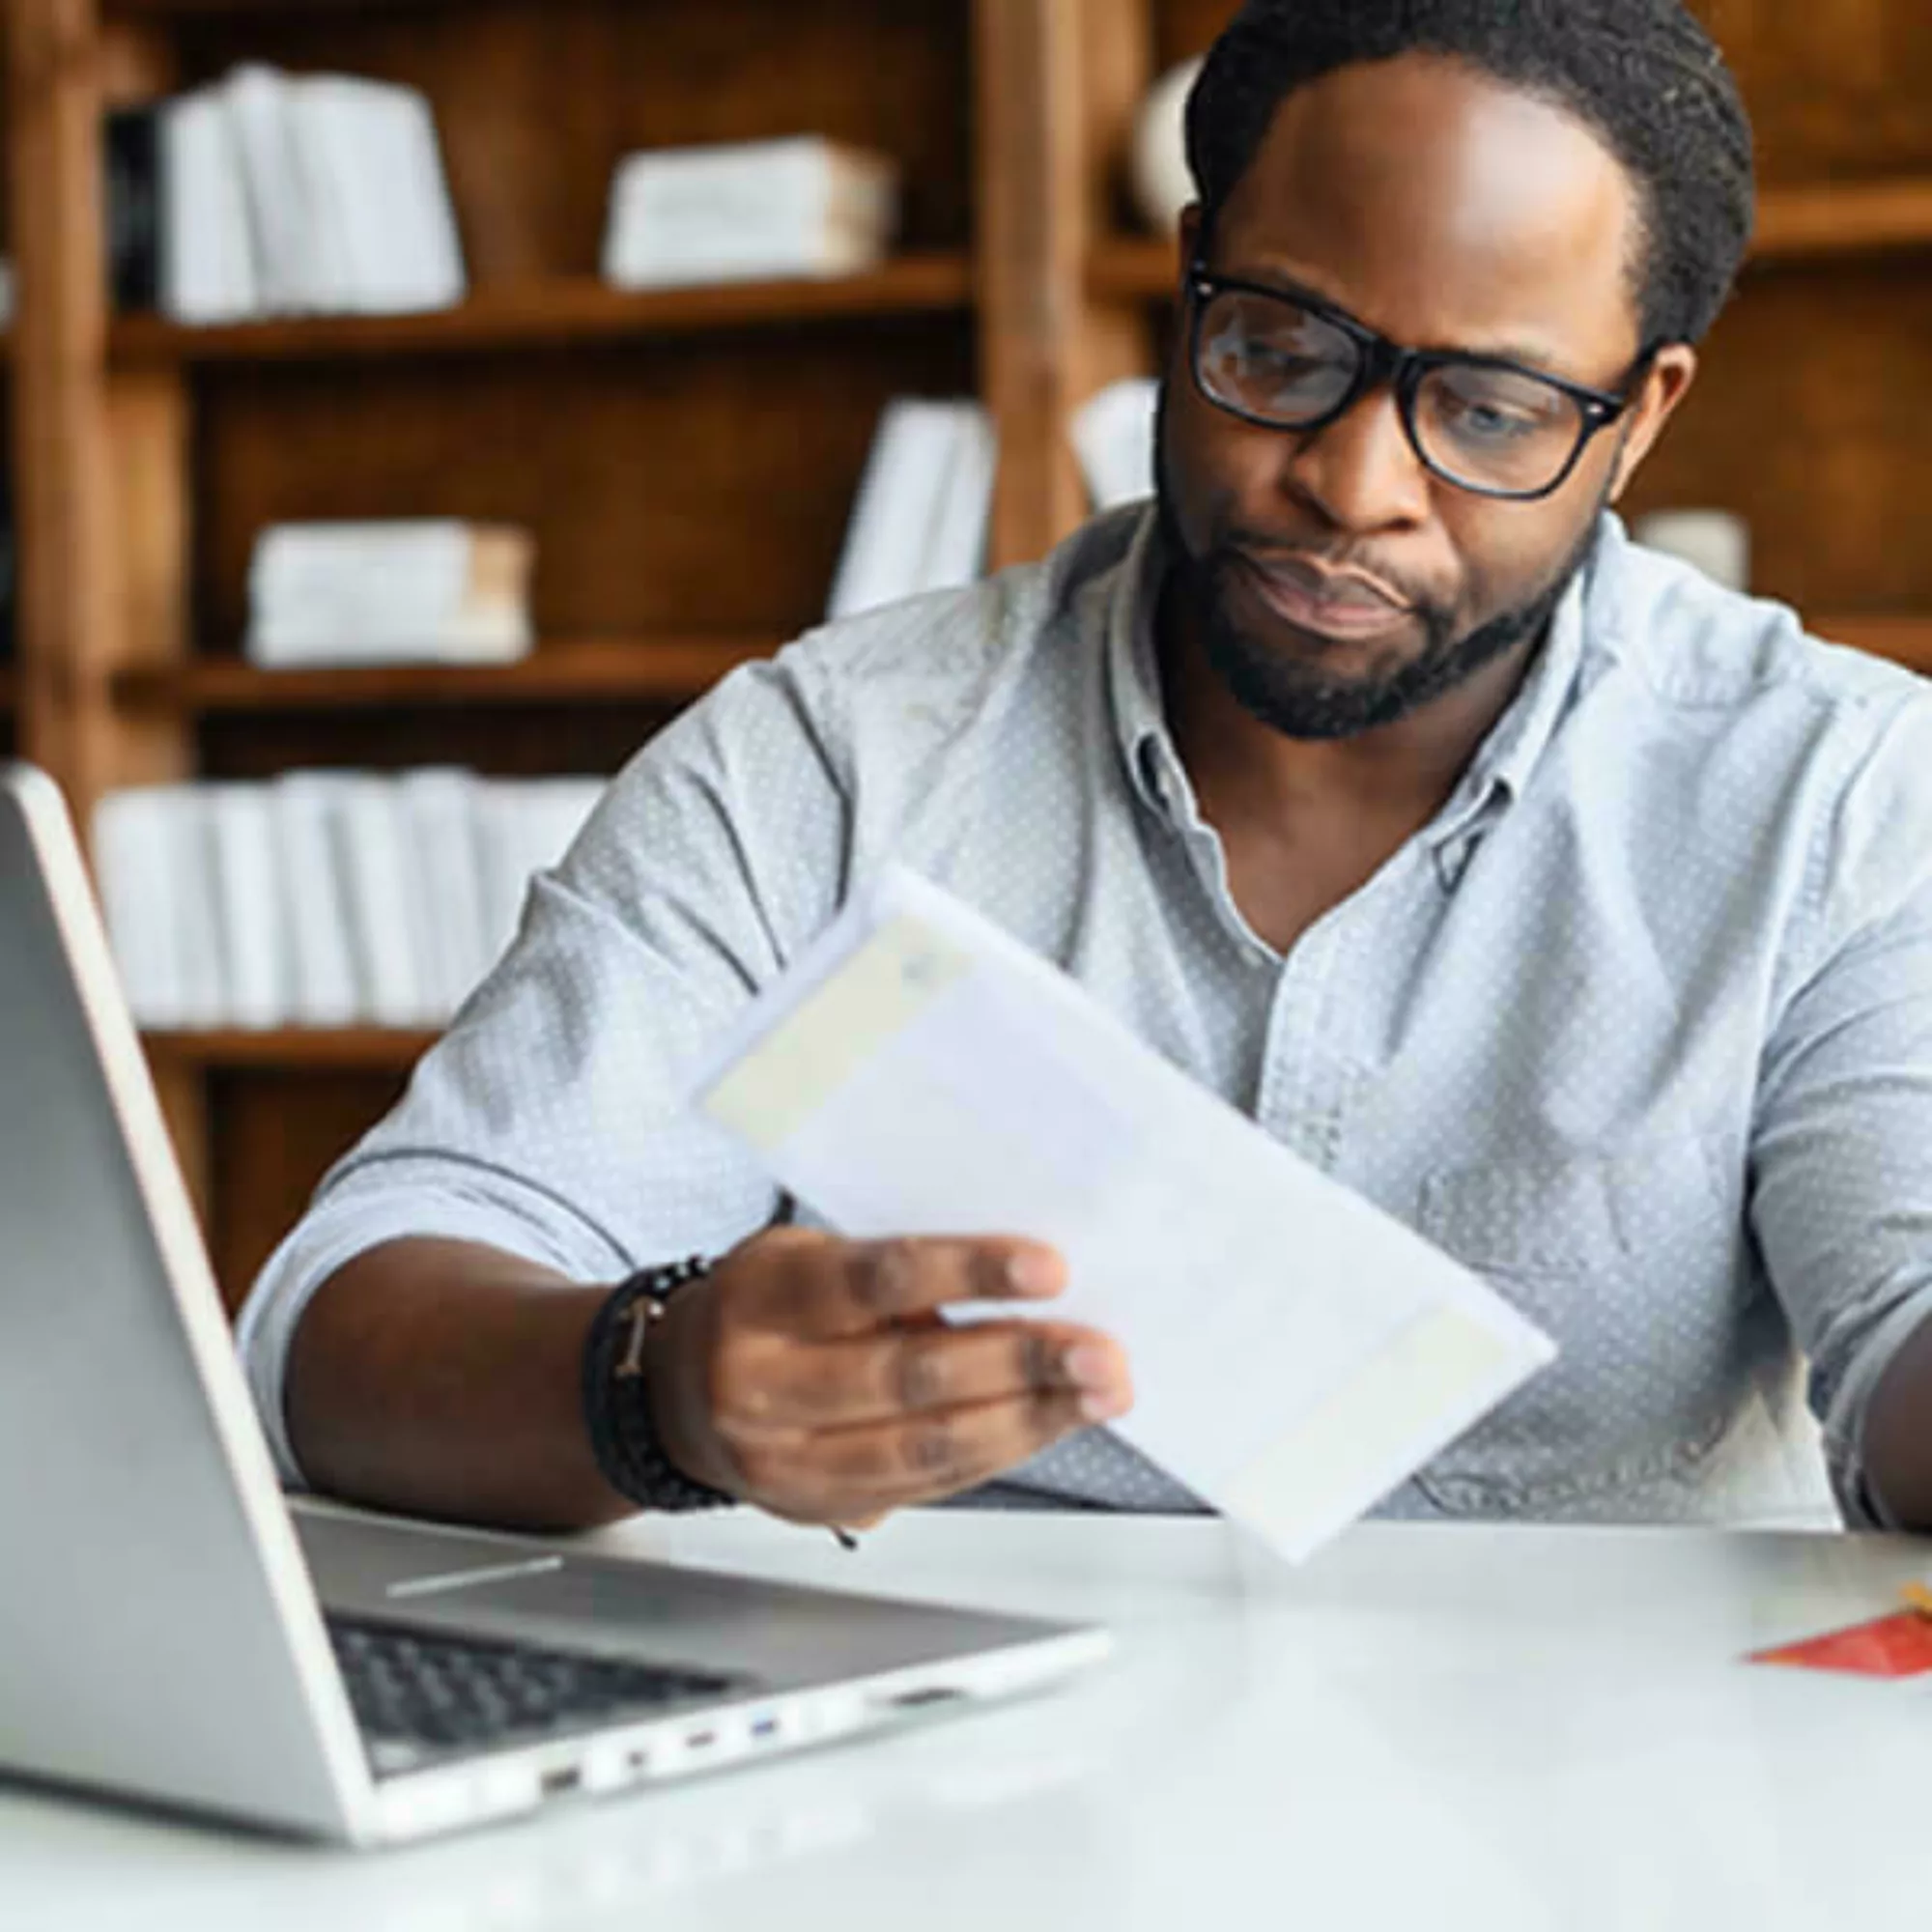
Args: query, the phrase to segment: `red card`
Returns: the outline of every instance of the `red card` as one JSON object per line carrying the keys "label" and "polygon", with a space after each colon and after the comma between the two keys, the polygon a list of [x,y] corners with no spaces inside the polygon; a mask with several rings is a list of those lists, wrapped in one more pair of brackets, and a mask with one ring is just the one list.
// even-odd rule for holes
{"label": "red card", "polygon": [[1787,1645],[1751,1654],[1747,1662],[1887,1678],[1910,1677],[1932,1671],[1932,1618],[1908,1610]]}

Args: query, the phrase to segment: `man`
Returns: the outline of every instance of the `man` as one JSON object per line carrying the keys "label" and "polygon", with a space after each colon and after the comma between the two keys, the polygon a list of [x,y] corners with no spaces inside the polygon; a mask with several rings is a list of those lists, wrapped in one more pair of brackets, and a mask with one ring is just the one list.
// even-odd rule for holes
{"label": "man", "polygon": [[[1187,298],[1164,389],[1158,508],[1101,519],[1040,566],[842,624],[729,681],[632,763],[561,869],[537,883],[519,945],[264,1273],[243,1326],[257,1395],[292,1476],[397,1508],[526,1524],[585,1524],[636,1507],[743,1498],[798,1520],[848,1525],[949,1493],[1156,1509],[1192,1501],[1101,1427],[1132,1402],[1119,1347],[1049,1319],[1061,1263],[1023,1239],[855,1244],[793,1224],[757,1172],[677,1107],[683,1073],[883,861],[908,862],[997,918],[1285,1143],[1476,1265],[1561,1342],[1562,1359],[1388,1500],[1392,1514],[1682,1519],[1799,1509],[1823,1486],[1796,1400],[1804,1359],[1839,1502],[1854,1520],[1932,1520],[1932,705],[1905,673],[1806,641],[1793,619],[1634,548],[1608,514],[1687,392],[1750,232],[1750,134],[1721,59],[1677,0],[1259,0],[1218,43],[1191,103]],[[952,1331],[935,1311],[967,1296],[1009,1299],[1016,1319]]]}

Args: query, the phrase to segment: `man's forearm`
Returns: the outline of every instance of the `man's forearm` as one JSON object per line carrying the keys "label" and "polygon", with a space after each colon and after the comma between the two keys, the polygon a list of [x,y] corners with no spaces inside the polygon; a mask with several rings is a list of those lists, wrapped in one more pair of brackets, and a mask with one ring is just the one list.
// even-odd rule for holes
{"label": "man's forearm", "polygon": [[622,1516],[635,1508],[602,1480],[591,1452],[581,1406],[581,1359],[586,1334],[608,1289],[574,1285],[549,1270],[488,1247],[443,1240],[393,1241],[355,1258],[318,1290],[298,1329],[287,1369],[286,1413],[293,1448],[307,1479],[319,1490],[355,1501],[426,1516],[543,1529],[585,1527]]}
{"label": "man's forearm", "polygon": [[1894,1356],[1875,1389],[1866,1415],[1863,1449],[1866,1483],[1900,1527],[1921,1533],[1932,1531],[1932,1321],[1919,1325]]}

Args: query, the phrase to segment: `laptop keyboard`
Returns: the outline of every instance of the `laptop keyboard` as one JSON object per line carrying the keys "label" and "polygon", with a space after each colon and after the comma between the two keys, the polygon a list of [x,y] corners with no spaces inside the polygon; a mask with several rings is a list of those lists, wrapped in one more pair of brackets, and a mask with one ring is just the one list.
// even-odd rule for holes
{"label": "laptop keyboard", "polygon": [[406,1771],[434,1758],[524,1745],[654,1715],[666,1709],[749,1687],[744,1679],[558,1650],[521,1642],[466,1636],[353,1618],[329,1617],[328,1630],[353,1706],[377,1771]]}

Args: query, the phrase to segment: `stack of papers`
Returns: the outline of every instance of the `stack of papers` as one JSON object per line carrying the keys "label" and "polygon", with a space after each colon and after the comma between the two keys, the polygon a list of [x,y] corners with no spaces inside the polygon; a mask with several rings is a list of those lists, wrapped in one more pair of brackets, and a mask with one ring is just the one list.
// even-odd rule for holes
{"label": "stack of papers", "polygon": [[[1115,1432],[1194,1492],[1297,1561],[1361,1514],[1555,1355],[1552,1344],[1478,1278],[1376,1207],[1325,1177],[1150,1049],[1071,980],[960,902],[896,867],[883,874],[751,1009],[694,1086],[694,1104],[753,1152],[779,1184],[851,1236],[1010,1234],[1053,1243],[1068,1261],[1072,1285],[1049,1313],[1109,1330],[1129,1352],[1138,1402]],[[1008,1304],[977,1312],[1012,1318]]]}

